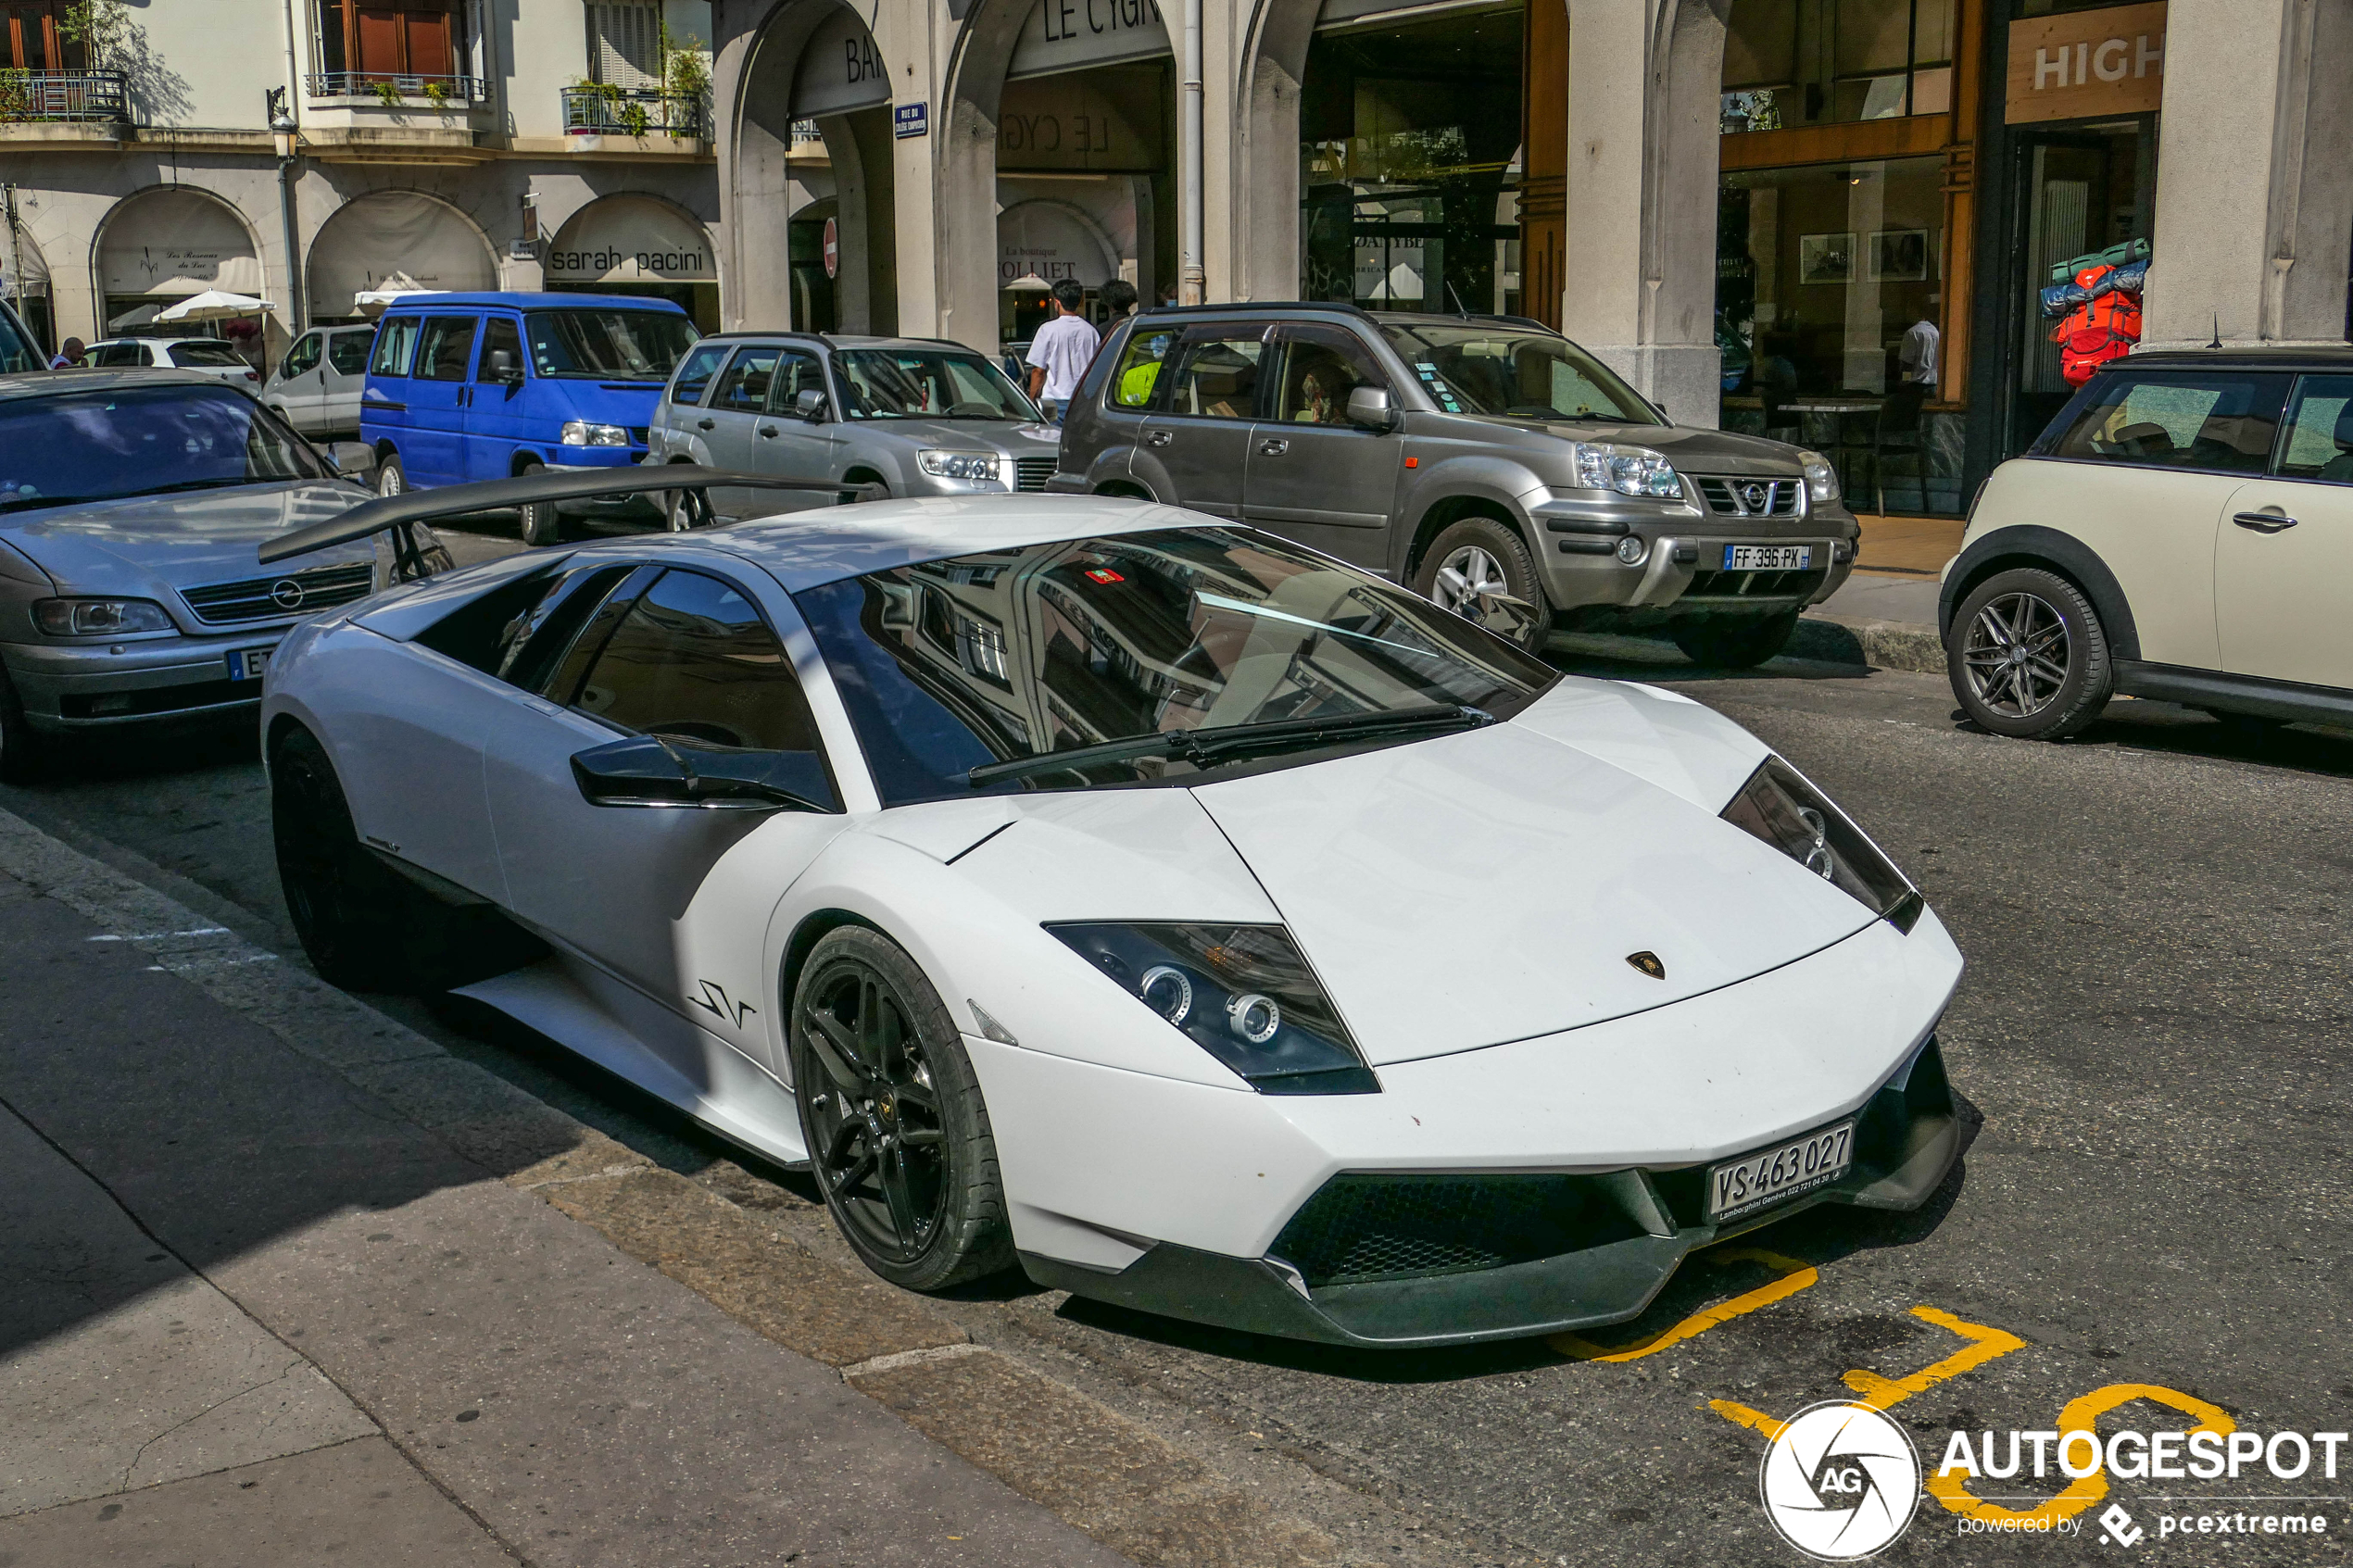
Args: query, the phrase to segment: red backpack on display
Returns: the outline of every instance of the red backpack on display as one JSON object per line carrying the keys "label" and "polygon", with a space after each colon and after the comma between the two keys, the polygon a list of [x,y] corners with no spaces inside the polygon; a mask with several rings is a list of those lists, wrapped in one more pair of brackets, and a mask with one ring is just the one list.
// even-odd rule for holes
{"label": "red backpack on display", "polygon": [[[2069,315],[2050,335],[2060,347],[2062,376],[2070,386],[2083,386],[2100,364],[2127,354],[2138,343],[2142,329],[2142,312],[2138,296],[2113,291],[2097,295]],[[2089,292],[2115,269],[2100,265],[2078,272],[2075,282]]]}

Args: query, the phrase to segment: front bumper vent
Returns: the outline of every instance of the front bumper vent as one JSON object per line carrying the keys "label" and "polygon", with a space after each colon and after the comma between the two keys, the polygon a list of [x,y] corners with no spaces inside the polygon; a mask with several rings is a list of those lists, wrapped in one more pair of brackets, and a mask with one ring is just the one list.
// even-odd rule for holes
{"label": "front bumper vent", "polygon": [[1022,492],[1043,492],[1057,468],[1058,458],[1047,457],[1018,458],[1014,460],[1015,477],[1015,490]]}
{"label": "front bumper vent", "polygon": [[373,576],[372,564],[322,567],[281,575],[218,583],[182,590],[182,596],[198,620],[211,625],[308,614],[355,601],[370,592]]}
{"label": "front bumper vent", "polygon": [[1412,1278],[1491,1269],[1597,1247],[1645,1234],[1600,1181],[1586,1176],[1545,1174],[1408,1175],[1344,1173],[1329,1181],[1295,1214],[1272,1248],[1273,1254],[1295,1266],[1309,1287]]}

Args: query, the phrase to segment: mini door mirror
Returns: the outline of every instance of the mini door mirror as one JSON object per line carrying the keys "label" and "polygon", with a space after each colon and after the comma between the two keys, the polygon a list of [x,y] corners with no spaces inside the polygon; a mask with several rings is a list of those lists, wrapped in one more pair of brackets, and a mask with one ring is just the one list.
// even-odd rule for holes
{"label": "mini door mirror", "polygon": [[377,467],[376,455],[372,447],[364,443],[349,441],[333,443],[329,452],[330,458],[337,473],[342,476],[365,482],[372,478]]}
{"label": "mini door mirror", "polygon": [[823,417],[825,408],[825,396],[819,389],[808,388],[799,393],[794,401],[794,412],[806,421],[815,422]]}
{"label": "mini door mirror", "polygon": [[1348,394],[1345,408],[1350,422],[1367,429],[1384,432],[1392,429],[1398,421],[1390,395],[1385,389],[1358,385]]}
{"label": "mini door mirror", "polygon": [[724,808],[826,811],[834,809],[832,788],[822,759],[815,752],[779,752],[710,746],[678,738],[645,735],[624,738],[573,756],[572,769],[584,798],[593,805],[617,807]]}
{"label": "mini door mirror", "polygon": [[512,351],[502,348],[491,350],[489,356],[489,371],[492,380],[508,384],[519,384],[523,381],[523,376],[514,358]]}

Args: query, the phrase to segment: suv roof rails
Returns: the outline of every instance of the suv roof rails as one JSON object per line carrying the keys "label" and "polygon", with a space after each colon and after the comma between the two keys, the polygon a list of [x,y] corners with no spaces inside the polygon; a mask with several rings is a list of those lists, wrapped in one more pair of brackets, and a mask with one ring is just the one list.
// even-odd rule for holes
{"label": "suv roof rails", "polygon": [[1266,301],[1261,300],[1192,306],[1158,306],[1137,312],[1139,317],[1214,315],[1277,311],[1323,311],[1351,315],[1369,320],[1374,319],[1373,314],[1352,302],[1329,301]]}

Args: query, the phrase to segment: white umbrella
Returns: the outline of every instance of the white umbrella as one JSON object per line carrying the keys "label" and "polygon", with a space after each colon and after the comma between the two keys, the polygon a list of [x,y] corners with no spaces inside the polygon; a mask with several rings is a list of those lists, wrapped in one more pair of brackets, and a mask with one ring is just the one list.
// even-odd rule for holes
{"label": "white umbrella", "polygon": [[445,291],[425,288],[405,273],[396,270],[384,277],[376,287],[357,292],[354,296],[355,307],[361,314],[371,317],[378,316],[390,303],[407,295],[437,293]]}
{"label": "white umbrella", "polygon": [[151,304],[137,307],[111,320],[108,324],[108,332],[118,333],[124,332],[154,322],[163,307]]}
{"label": "white umbrella", "polygon": [[1051,293],[1052,285],[1033,272],[1020,277],[1002,286],[1004,292],[1042,293]]}
{"label": "white umbrella", "polygon": [[271,302],[248,296],[219,291],[208,291],[185,298],[159,311],[153,320],[164,322],[209,322],[253,317],[276,308]]}

